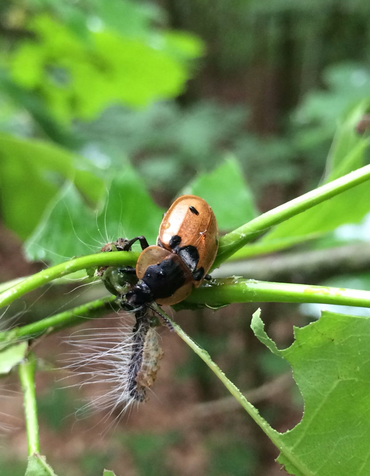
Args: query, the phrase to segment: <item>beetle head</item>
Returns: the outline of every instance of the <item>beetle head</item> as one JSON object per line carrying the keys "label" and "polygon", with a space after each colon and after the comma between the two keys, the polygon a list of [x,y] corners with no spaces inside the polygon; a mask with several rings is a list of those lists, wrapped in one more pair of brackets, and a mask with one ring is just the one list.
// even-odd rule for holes
{"label": "beetle head", "polygon": [[126,293],[126,300],[129,305],[136,308],[150,303],[154,301],[152,293],[149,287],[144,282],[140,282],[131,289],[131,290]]}

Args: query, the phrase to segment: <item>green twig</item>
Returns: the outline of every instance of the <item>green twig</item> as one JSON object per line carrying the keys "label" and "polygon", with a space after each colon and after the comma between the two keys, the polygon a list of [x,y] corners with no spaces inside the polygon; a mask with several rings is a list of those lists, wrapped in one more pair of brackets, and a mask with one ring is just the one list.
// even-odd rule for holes
{"label": "green twig", "polygon": [[28,455],[30,456],[40,452],[39,435],[39,430],[37,414],[36,394],[35,387],[35,380],[36,360],[33,354],[30,354],[27,360],[19,365],[19,376],[22,388],[24,399],[24,405],[28,445]]}
{"label": "green twig", "polygon": [[0,294],[0,307],[5,306],[22,296],[46,284],[51,281],[80,270],[104,266],[135,266],[139,253],[116,251],[118,252],[100,253],[89,255],[73,259],[46,269],[23,280]]}
{"label": "green twig", "polygon": [[202,286],[196,290],[188,297],[185,303],[202,304],[206,303],[211,306],[224,305],[232,303],[261,302],[311,303],[317,303],[343,305],[363,307],[370,307],[370,292],[352,289],[285,283],[279,283],[249,280],[241,278],[227,278],[225,279],[214,279],[212,285],[209,284]]}
{"label": "green twig", "polygon": [[[206,285],[194,290],[190,297],[185,301],[177,305],[178,309],[188,308],[195,304],[217,307],[235,302],[243,303],[252,302],[279,302],[302,303],[306,302],[364,307],[370,307],[370,292],[350,289],[283,283],[275,283],[234,278],[213,280],[213,285]],[[53,332],[69,326],[83,322],[87,319],[100,317],[118,308],[115,302],[116,296],[109,296],[74,308],[25,326],[6,331],[0,332],[0,342],[13,342],[21,338],[29,338],[36,337],[46,332]]]}
{"label": "green twig", "polygon": [[272,226],[279,224],[288,219],[333,197],[370,179],[370,165],[367,165],[305,194],[271,210],[261,215],[235,230],[227,234],[220,239],[219,251],[215,262],[212,268],[216,268],[239,249],[259,236]]}
{"label": "green twig", "polygon": [[[277,224],[357,185],[370,179],[370,166],[366,166],[295,199],[268,212],[256,218],[245,225],[224,236],[220,240],[219,252],[213,267],[217,267],[230,256],[247,243],[270,227]],[[135,265],[139,253],[118,251],[120,252],[100,253],[73,259],[42,271],[23,280],[0,294],[0,307],[7,305],[27,293],[53,280],[83,269],[105,266]]]}
{"label": "green twig", "polygon": [[116,296],[108,296],[108,297],[96,300],[79,306],[33,323],[21,327],[17,327],[10,330],[0,332],[0,342],[10,343],[24,338],[35,338],[47,332],[49,333],[61,330],[63,328],[84,322],[88,319],[97,318],[115,310],[119,307],[115,306]]}

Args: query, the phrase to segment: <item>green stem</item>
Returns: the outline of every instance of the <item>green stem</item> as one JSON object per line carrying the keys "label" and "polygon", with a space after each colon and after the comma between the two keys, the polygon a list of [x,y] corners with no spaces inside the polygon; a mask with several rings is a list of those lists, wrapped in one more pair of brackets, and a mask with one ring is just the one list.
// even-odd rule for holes
{"label": "green stem", "polygon": [[249,415],[275,445],[284,455],[300,472],[300,474],[310,476],[311,474],[283,442],[280,437],[280,434],[269,425],[266,420],[263,419],[256,408],[250,403],[236,386],[228,379],[224,373],[212,360],[208,352],[198,346],[180,327],[167,316],[173,326],[176,333],[206,364],[224,385],[231,394],[240,404],[246,411]]}
{"label": "green stem", "polygon": [[[212,280],[214,284],[203,286],[194,290],[189,298],[175,307],[179,309],[189,308],[193,304],[207,305],[214,307],[225,305],[235,302],[243,303],[252,302],[271,302],[312,303],[343,305],[362,307],[370,307],[370,292],[350,289],[283,283],[275,283],[234,278]],[[0,332],[0,342],[6,343],[22,338],[29,338],[41,335],[46,332],[53,332],[65,327],[83,322],[87,319],[100,317],[115,309],[116,296],[109,296],[63,312],[28,325],[6,331]]]}
{"label": "green stem", "polygon": [[24,399],[24,407],[27,433],[28,447],[28,455],[31,456],[36,453],[40,453],[39,434],[39,430],[37,414],[36,394],[35,385],[35,380],[36,360],[33,354],[30,354],[28,359],[19,365],[19,376],[22,388]]}
{"label": "green stem", "polygon": [[[212,268],[218,267],[224,261],[247,243],[262,233],[270,227],[277,224],[353,187],[370,179],[370,165],[361,168],[351,173],[303,195],[260,216],[230,233],[220,239],[219,253]],[[80,270],[96,267],[105,266],[135,265],[139,254],[132,252],[112,252],[108,253],[99,253],[73,259],[42,271],[21,281],[0,294],[0,307],[7,305],[27,293],[53,280]]]}
{"label": "green stem", "polygon": [[235,230],[227,234],[220,239],[219,251],[215,262],[212,268],[217,268],[223,262],[246,244],[250,242],[262,234],[269,228],[282,222],[292,217],[345,191],[370,179],[370,165],[367,165],[305,194],[271,210],[261,215]]}
{"label": "green stem", "polygon": [[36,289],[44,285],[53,280],[75,272],[80,270],[104,266],[135,266],[139,253],[117,251],[119,252],[99,253],[85,256],[73,259],[46,269],[23,280],[0,294],[0,307],[5,306],[27,293]]}
{"label": "green stem", "polygon": [[61,330],[63,328],[84,322],[88,319],[97,318],[110,312],[116,309],[114,302],[116,300],[116,296],[108,296],[108,297],[100,299],[78,306],[67,311],[62,312],[55,315],[27,325],[20,327],[14,328],[8,331],[0,332],[0,342],[8,343],[10,341],[18,340],[24,338],[33,338],[41,335],[46,332],[50,333]]}
{"label": "green stem", "polygon": [[214,279],[212,285],[205,285],[195,290],[187,299],[185,303],[203,304],[206,303],[211,306],[224,305],[232,303],[261,302],[311,303],[319,303],[365,307],[370,307],[370,292],[352,289],[340,288],[321,286],[269,282],[250,280],[239,278],[229,278],[225,279]]}

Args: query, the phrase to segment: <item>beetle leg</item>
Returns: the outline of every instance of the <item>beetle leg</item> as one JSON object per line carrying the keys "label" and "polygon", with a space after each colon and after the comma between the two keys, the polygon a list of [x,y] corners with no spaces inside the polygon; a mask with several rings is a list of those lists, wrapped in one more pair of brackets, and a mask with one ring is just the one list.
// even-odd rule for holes
{"label": "beetle leg", "polygon": [[174,328],[172,324],[167,317],[163,315],[158,313],[162,318],[164,322],[168,329],[172,332],[174,331]]}
{"label": "beetle leg", "polygon": [[204,268],[202,267],[197,269],[192,273],[194,281],[199,281],[203,279],[205,279],[204,272]]}
{"label": "beetle leg", "polygon": [[163,312],[158,304],[153,303],[153,304],[149,306],[151,310],[161,317],[168,328],[172,333],[174,330],[174,328],[171,322],[165,313]]}
{"label": "beetle leg", "polygon": [[209,281],[211,281],[213,279],[211,275],[207,274],[206,274],[203,279]]}
{"label": "beetle leg", "polygon": [[125,250],[127,251],[131,250],[132,245],[137,241],[139,241],[142,249],[143,250],[150,246],[149,245],[145,237],[143,236],[139,236],[132,239],[127,242],[128,249]]}

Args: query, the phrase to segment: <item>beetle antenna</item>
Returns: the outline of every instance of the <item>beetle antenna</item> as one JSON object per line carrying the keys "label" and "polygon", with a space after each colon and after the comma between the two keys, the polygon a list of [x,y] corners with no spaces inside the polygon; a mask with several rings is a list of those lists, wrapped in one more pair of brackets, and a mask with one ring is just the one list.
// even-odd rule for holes
{"label": "beetle antenna", "polygon": [[156,303],[154,303],[148,307],[155,313],[161,317],[170,331],[173,332],[174,330],[172,323],[169,318]]}

